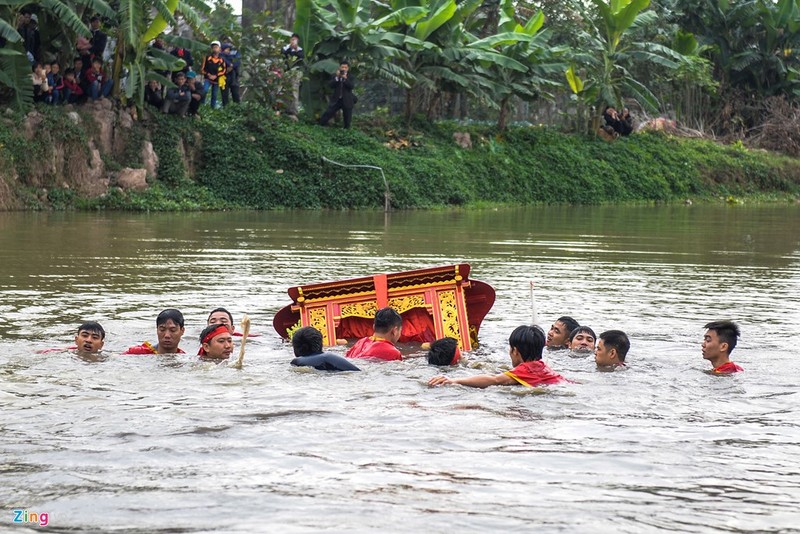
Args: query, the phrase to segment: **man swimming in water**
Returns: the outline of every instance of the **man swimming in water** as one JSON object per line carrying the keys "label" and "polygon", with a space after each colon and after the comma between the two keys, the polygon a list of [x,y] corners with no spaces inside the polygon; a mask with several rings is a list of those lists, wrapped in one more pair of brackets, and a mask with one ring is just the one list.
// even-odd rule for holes
{"label": "man swimming in water", "polygon": [[229,328],[231,334],[235,332],[235,327],[232,315],[227,309],[220,307],[211,311],[207,319],[207,325],[223,324]]}
{"label": "man swimming in water", "polygon": [[360,371],[360,369],[344,358],[328,352],[323,352],[323,338],[321,333],[316,328],[308,326],[299,329],[292,335],[292,344],[295,357],[290,364],[294,366],[306,366],[325,371]]}
{"label": "man swimming in water", "polygon": [[626,356],[630,348],[630,342],[628,337],[623,331],[617,330],[610,330],[601,333],[597,343],[597,347],[595,351],[595,361],[598,369],[606,371],[614,370],[618,368],[625,367],[625,362]]}
{"label": "man swimming in water", "polygon": [[104,344],[105,332],[102,326],[98,322],[91,321],[81,324],[78,328],[75,340],[76,350],[80,353],[96,353],[100,352]]}
{"label": "man swimming in water", "polygon": [[571,332],[569,340],[569,349],[574,352],[581,353],[590,353],[594,351],[596,336],[595,332],[590,327],[584,326],[580,326]]}
{"label": "man swimming in water", "polygon": [[373,336],[363,338],[358,341],[347,351],[346,356],[350,358],[369,358],[389,361],[396,360],[403,360],[400,352],[394,345],[399,339],[401,335],[403,322],[399,312],[389,307],[377,310],[374,321],[374,332]]}
{"label": "man swimming in water", "polygon": [[431,343],[427,356],[427,360],[430,365],[443,366],[453,366],[458,365],[461,355],[457,340],[450,337],[446,337],[436,340]]}
{"label": "man swimming in water", "polygon": [[123,354],[128,355],[167,354],[185,354],[185,352],[178,346],[185,331],[184,324],[184,318],[181,312],[176,309],[165,309],[156,318],[158,344],[154,346],[148,342],[128,348]]}
{"label": "man swimming in water", "polygon": [[567,382],[565,378],[553,371],[541,360],[545,341],[545,336],[542,329],[537,326],[518,326],[509,337],[509,354],[514,368],[510,371],[494,375],[480,375],[457,379],[450,379],[444,376],[436,376],[429,380],[428,386],[436,386],[450,384],[458,384],[471,387],[484,388],[493,385],[512,385],[521,384],[525,386],[532,387],[539,385]]}
{"label": "man swimming in water", "polygon": [[220,360],[229,358],[233,351],[233,337],[227,324],[221,323],[208,325],[201,333],[200,338],[201,347],[199,353],[200,359],[205,359]]}
{"label": "man swimming in water", "polygon": [[742,368],[730,360],[730,354],[736,346],[737,340],[740,336],[740,329],[735,323],[731,321],[724,320],[711,322],[703,327],[707,329],[703,338],[702,347],[702,352],[703,358],[707,360],[712,364],[713,368],[711,372],[714,374],[730,374],[743,371]]}
{"label": "man swimming in water", "polygon": [[581,325],[570,316],[562,316],[553,323],[547,334],[546,343],[548,350],[560,350],[569,347],[569,337],[571,332]]}

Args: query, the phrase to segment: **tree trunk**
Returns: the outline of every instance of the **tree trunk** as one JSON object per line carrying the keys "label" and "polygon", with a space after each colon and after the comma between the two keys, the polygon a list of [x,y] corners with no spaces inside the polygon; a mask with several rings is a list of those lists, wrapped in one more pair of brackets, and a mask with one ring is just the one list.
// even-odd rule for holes
{"label": "tree trunk", "polygon": [[500,108],[497,126],[498,130],[504,131],[506,128],[508,106],[508,102],[510,97],[509,95],[503,97],[500,104]]}
{"label": "tree trunk", "polygon": [[406,91],[405,113],[406,125],[409,126],[410,124],[413,111],[412,112],[413,102],[413,88],[409,88]]}

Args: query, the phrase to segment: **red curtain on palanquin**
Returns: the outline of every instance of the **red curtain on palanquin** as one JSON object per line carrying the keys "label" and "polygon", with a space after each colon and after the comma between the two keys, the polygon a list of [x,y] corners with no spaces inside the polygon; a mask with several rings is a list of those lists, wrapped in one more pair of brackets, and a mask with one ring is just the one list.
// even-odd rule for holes
{"label": "red curtain on palanquin", "polygon": [[[436,338],[432,317],[427,310],[420,308],[414,308],[401,314],[403,321],[403,327],[400,342],[433,342]],[[358,317],[346,317],[341,320],[337,332],[337,338],[355,339],[372,336],[374,320]]]}

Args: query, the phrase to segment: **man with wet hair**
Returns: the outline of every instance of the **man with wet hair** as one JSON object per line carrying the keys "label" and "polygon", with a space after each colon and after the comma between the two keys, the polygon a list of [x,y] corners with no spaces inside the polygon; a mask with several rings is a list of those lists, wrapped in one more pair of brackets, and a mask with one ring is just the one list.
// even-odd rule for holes
{"label": "man with wet hair", "polygon": [[707,360],[712,364],[713,368],[711,372],[714,374],[730,374],[743,371],[742,368],[730,360],[730,354],[736,346],[737,340],[740,336],[740,330],[737,324],[728,320],[712,321],[705,325],[706,330],[702,344],[702,352],[703,358]]}
{"label": "man with wet hair", "polygon": [[227,325],[219,323],[209,325],[202,331],[199,337],[201,345],[199,355],[201,359],[221,360],[229,358],[233,351],[233,337]]}
{"label": "man with wet hair", "polygon": [[580,326],[571,332],[569,340],[569,349],[574,352],[589,353],[593,352],[595,347],[596,334],[590,327],[584,326]]}
{"label": "man with wet hair", "polygon": [[516,328],[509,337],[509,354],[514,368],[510,371],[494,375],[480,375],[458,379],[450,379],[444,376],[438,376],[429,380],[429,386],[436,386],[448,384],[458,384],[471,387],[484,388],[493,385],[514,385],[519,384],[529,387],[567,382],[565,378],[553,371],[541,360],[543,349],[545,345],[545,336],[543,330],[537,326],[530,326],[524,325]]}
{"label": "man with wet hair", "polygon": [[231,333],[233,333],[235,329],[233,318],[231,313],[226,308],[218,307],[210,312],[207,321],[207,325],[211,325],[222,324],[228,327]]}
{"label": "man with wet hair", "polygon": [[154,346],[148,342],[128,348],[123,354],[128,355],[169,354],[185,354],[185,352],[178,346],[185,331],[183,314],[178,309],[165,309],[156,318],[158,344]]}
{"label": "man with wet hair", "polygon": [[569,316],[561,316],[552,325],[547,334],[546,343],[548,350],[560,350],[569,347],[570,342],[569,337],[571,332],[580,326],[578,322]]}
{"label": "man with wet hair", "polygon": [[315,327],[307,326],[299,329],[292,335],[292,344],[295,357],[291,362],[292,366],[309,367],[324,371],[359,371],[361,370],[346,359],[328,352],[323,352],[323,338],[321,333]]}
{"label": "man with wet hair", "polygon": [[76,334],[75,341],[76,348],[78,352],[89,353],[99,353],[104,345],[105,331],[99,323],[94,321],[88,321],[79,326]]}
{"label": "man with wet hair", "polygon": [[427,354],[427,360],[430,365],[443,366],[453,366],[458,364],[461,355],[457,340],[450,337],[446,337],[434,341],[430,344],[430,348]]}
{"label": "man with wet hair", "polygon": [[597,347],[595,351],[595,361],[598,369],[605,370],[613,370],[619,368],[625,367],[625,362],[626,356],[630,348],[630,342],[628,337],[623,331],[617,330],[610,330],[601,333],[597,343]]}
{"label": "man with wet hair", "polygon": [[390,307],[386,307],[377,311],[374,321],[374,332],[373,336],[363,338],[358,341],[347,351],[346,356],[350,358],[371,358],[389,361],[396,360],[403,360],[400,352],[394,345],[401,337],[403,321],[399,313]]}

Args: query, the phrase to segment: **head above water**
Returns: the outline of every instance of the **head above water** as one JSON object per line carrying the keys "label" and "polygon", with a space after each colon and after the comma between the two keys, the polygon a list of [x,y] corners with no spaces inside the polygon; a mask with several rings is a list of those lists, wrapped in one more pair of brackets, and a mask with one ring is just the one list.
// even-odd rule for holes
{"label": "head above water", "polygon": [[309,326],[298,329],[292,336],[292,345],[295,357],[304,357],[319,354],[323,352],[323,337],[320,331],[313,327]]}
{"label": "head above water", "polygon": [[733,351],[737,344],[737,340],[741,335],[740,330],[737,324],[729,320],[720,320],[707,323],[704,327],[707,331],[706,335],[710,332],[715,333],[718,338],[720,351],[725,352],[727,356]]}
{"label": "head above water", "polygon": [[512,364],[515,360],[514,353],[518,354],[519,358],[522,362],[534,361],[541,360],[543,349],[545,345],[545,335],[542,329],[538,326],[523,325],[516,328],[511,334],[509,338],[510,351],[512,355]]}
{"label": "head above water", "polygon": [[394,343],[398,341],[402,332],[402,328],[403,320],[399,313],[391,307],[388,307],[377,310],[374,321],[374,333]]}
{"label": "head above water", "polygon": [[430,349],[427,354],[427,360],[430,365],[444,366],[457,365],[460,358],[460,352],[457,339],[446,337],[434,341],[430,345]]}
{"label": "head above water", "polygon": [[564,348],[569,346],[569,336],[571,332],[580,326],[576,320],[569,316],[561,316],[552,325],[547,334],[546,341],[546,345],[550,348]]}
{"label": "head above water", "polygon": [[97,322],[89,321],[82,324],[78,327],[75,339],[75,343],[78,347],[78,351],[92,353],[99,352],[104,345],[105,331],[101,325]]}
{"label": "head above water", "polygon": [[221,359],[228,358],[233,351],[233,340],[232,335],[226,324],[210,324],[200,333],[201,351],[200,357],[214,359]]}
{"label": "head above water", "polygon": [[223,324],[227,325],[232,333],[235,329],[234,321],[231,313],[227,309],[219,307],[210,312],[207,321],[207,325],[219,324]]}
{"label": "head above water", "polygon": [[595,355],[596,364],[601,367],[619,365],[625,362],[626,356],[630,348],[630,342],[628,337],[623,331],[617,330],[610,330],[601,333],[598,340]]}
{"label": "head above water", "polygon": [[157,316],[156,321],[156,325],[160,326],[167,323],[168,321],[172,321],[174,323],[178,326],[182,328],[184,327],[184,316],[179,310],[175,309],[165,309]]}
{"label": "head above water", "polygon": [[571,331],[569,339],[569,348],[573,351],[580,351],[593,352],[595,347],[595,342],[597,338],[595,332],[589,326],[581,326]]}

